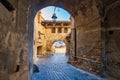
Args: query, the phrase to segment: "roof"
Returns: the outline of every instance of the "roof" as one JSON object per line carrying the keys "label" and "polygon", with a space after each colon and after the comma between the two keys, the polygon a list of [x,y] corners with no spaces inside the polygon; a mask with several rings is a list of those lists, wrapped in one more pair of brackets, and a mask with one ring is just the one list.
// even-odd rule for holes
{"label": "roof", "polygon": [[54,21],[50,20],[46,20],[41,22],[42,25],[51,24],[65,24],[70,25],[71,23],[71,21]]}

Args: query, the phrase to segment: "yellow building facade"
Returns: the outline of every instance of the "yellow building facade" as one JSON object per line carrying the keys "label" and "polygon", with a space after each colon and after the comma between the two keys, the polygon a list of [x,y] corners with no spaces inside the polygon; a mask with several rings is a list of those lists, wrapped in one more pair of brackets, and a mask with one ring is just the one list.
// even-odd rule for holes
{"label": "yellow building facade", "polygon": [[45,35],[46,37],[45,31],[46,31],[44,26],[42,25],[41,24],[42,21],[44,21],[43,17],[42,17],[40,12],[39,11],[36,15],[34,22],[34,57],[33,55],[34,60],[38,57],[44,55],[45,55],[46,51],[46,40]]}
{"label": "yellow building facade", "polygon": [[[44,18],[42,17],[40,12],[39,11],[36,15],[34,22],[34,59],[36,59],[38,57],[49,54],[54,52],[54,48],[52,46],[54,42],[59,40],[64,42],[66,45],[67,46],[69,44],[67,40],[67,37],[70,36],[71,30],[71,21],[56,21],[48,20],[44,20]],[[69,47],[70,46],[66,47],[69,48]]]}

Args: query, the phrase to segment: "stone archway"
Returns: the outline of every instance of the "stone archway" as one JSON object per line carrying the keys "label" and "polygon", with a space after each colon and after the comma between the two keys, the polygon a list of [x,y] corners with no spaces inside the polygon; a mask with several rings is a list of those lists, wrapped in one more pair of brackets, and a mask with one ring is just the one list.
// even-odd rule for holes
{"label": "stone archway", "polygon": [[61,41],[65,43],[66,49],[66,53],[64,54],[69,55],[70,55],[70,44],[67,39],[62,40],[59,39],[51,41],[51,43],[49,45],[51,46],[50,50],[51,49],[52,52],[52,46],[54,43],[54,42],[59,41]]}
{"label": "stone archway", "polygon": [[[28,29],[29,33],[28,32],[29,40],[29,77],[31,80],[30,76],[32,75],[33,71],[33,45],[34,43],[33,38],[33,34],[34,30],[33,32],[34,28],[34,19],[37,12],[41,9],[48,6],[57,6],[63,8],[64,8],[64,7],[60,5],[56,5],[56,0],[55,2],[53,1],[46,1],[48,0],[40,1],[39,0],[35,2],[31,2],[31,6],[29,8],[29,14],[28,18],[29,16],[28,20],[29,18],[28,23],[28,27],[29,25]],[[67,11],[69,12],[68,9]]]}
{"label": "stone archway", "polygon": [[[73,55],[80,57],[78,56],[85,58],[85,59],[80,59],[81,62],[82,60],[82,65],[87,66],[85,65],[84,64],[85,61],[86,63],[86,58],[88,58],[87,65],[89,65],[89,67],[92,67],[91,62],[90,63],[91,59],[97,60],[96,59],[98,60],[94,62],[98,62],[98,63],[95,63],[95,65],[99,66],[99,62],[100,62],[101,62],[100,51],[101,48],[100,43],[101,45],[100,39],[101,41],[100,37],[101,29],[99,15],[98,9],[97,9],[95,0],[90,1],[90,2],[86,0],[87,1],[78,1],[72,2],[74,1],[66,2],[65,0],[61,0],[60,2],[56,0],[57,1],[53,1],[44,0],[44,1],[40,2],[42,1],[37,1],[35,2],[33,1],[31,6],[30,7],[29,12],[30,10],[29,18],[30,16],[29,24],[29,28],[28,28],[30,33],[28,34],[30,35],[29,37],[30,39],[29,40],[33,42],[33,36],[30,36],[33,35],[33,25],[34,27],[33,22],[35,14],[36,16],[37,11],[47,6],[55,6],[53,5],[61,7],[65,9],[69,12],[70,12],[73,17],[75,21],[75,24],[72,25],[75,26],[71,29],[73,29],[72,37],[71,35],[72,39],[70,40],[74,41],[71,43],[72,47],[72,51],[70,51],[73,57]],[[88,36],[91,39],[87,39]],[[98,56],[99,56],[99,58],[95,57]],[[59,5],[59,3],[61,4],[63,5]],[[33,52],[32,50],[29,52]],[[57,4],[58,2],[58,6]],[[32,56],[32,53],[31,54]],[[94,55],[96,56],[93,56]],[[32,67],[31,68],[32,70]]]}
{"label": "stone archway", "polygon": [[[104,34],[103,30],[102,32],[102,27],[106,27],[101,24],[101,23],[103,19],[104,15],[103,6],[104,3],[102,1],[92,0],[80,0],[82,1],[77,0],[73,2],[74,1],[69,1],[61,0],[61,4],[63,1],[64,8],[70,12],[75,20],[75,28],[73,28],[73,31],[75,31],[74,35],[72,35],[72,40],[76,41],[71,44],[73,45],[72,47],[73,51],[70,51],[77,56],[79,56],[81,61],[81,65],[85,66],[85,68],[84,69],[89,71],[92,72],[97,71],[98,73],[102,73],[99,70],[103,69],[100,67],[104,67],[101,58],[102,60],[104,56],[103,55],[105,51],[104,46],[104,40],[103,38],[101,39],[102,34]],[[38,0],[39,1],[34,2],[33,0],[30,10],[30,16],[32,16],[31,23],[33,22],[32,19],[33,19],[35,14],[39,9],[49,5],[55,5],[57,2],[57,0],[50,1],[46,0],[42,1],[42,2]],[[32,28],[33,26],[34,25],[30,25],[31,27]],[[33,30],[31,29],[30,29],[31,32]],[[32,41],[32,36],[31,39]],[[86,68],[89,67],[91,68]],[[106,2],[105,4],[107,4]],[[74,36],[75,34],[76,36]],[[76,37],[76,39],[74,38]],[[99,8],[101,9],[98,9]],[[100,16],[101,15],[103,16]],[[92,65],[93,64],[95,65]],[[94,68],[96,69],[93,69]]]}
{"label": "stone archway", "polygon": [[111,5],[106,8],[105,11],[105,17],[104,21],[105,25],[104,23],[105,28],[105,32],[104,32],[106,36],[105,37],[106,42],[105,45],[105,51],[104,58],[105,64],[106,74],[110,74],[109,75],[114,77],[119,80],[119,77],[117,76],[120,76],[119,72],[120,74],[120,41],[119,43],[120,39],[120,22],[119,24],[120,17],[119,12],[120,14],[120,2],[118,1],[115,2]]}
{"label": "stone archway", "polygon": [[[1,13],[0,20],[0,30],[1,34],[0,38],[1,42],[0,45],[1,47],[0,52],[1,54],[6,53],[12,56],[5,56],[1,55],[2,57],[0,60],[1,64],[1,67],[5,67],[5,68],[5,72],[3,68],[2,76],[0,75],[2,79],[7,80],[9,80],[4,78],[10,78],[10,80],[17,80],[15,79],[23,80],[27,80],[27,75],[25,77],[26,79],[22,79],[24,75],[23,73],[28,71],[29,73],[29,80],[31,80],[33,64],[33,43],[34,18],[38,10],[42,9],[42,8],[50,5],[62,7],[63,8],[70,12],[73,17],[75,22],[74,26],[73,31],[75,31],[75,35],[72,35],[72,41],[74,41],[72,44],[72,49],[76,51],[72,51],[72,53],[75,52],[76,56],[80,58],[81,64],[85,70],[92,72],[95,71],[99,71],[95,69],[92,68],[94,67],[100,70],[100,69],[102,65],[103,68],[105,63],[102,62],[107,59],[107,66],[111,66],[110,71],[111,75],[115,75],[115,77],[119,77],[119,75],[120,75],[118,70],[120,70],[119,65],[119,36],[119,28],[113,28],[117,26],[119,27],[119,8],[118,10],[120,4],[114,2],[120,2],[119,0],[68,0],[70,1],[64,0],[14,0],[7,0],[7,2],[11,4],[10,6],[3,5],[3,3],[6,3],[6,0],[1,0],[2,4],[0,2],[0,9]],[[22,61],[20,63],[20,70],[17,75],[14,71],[14,70],[17,66],[15,65],[19,62],[16,61],[20,59],[21,57]],[[109,56],[114,56],[114,59],[112,58],[114,62],[115,66],[112,66],[108,64],[110,60]],[[105,9],[110,5],[114,4],[119,6],[114,6],[109,8],[107,15],[108,19],[105,15],[106,10]],[[11,7],[12,6],[15,10],[9,12],[6,7]],[[111,28],[106,31],[108,32],[105,32],[105,27],[107,26],[111,25]],[[108,46],[107,50],[108,49],[111,49],[111,51],[106,52],[106,46]],[[107,33],[108,40],[107,42],[105,37],[106,37],[105,33]],[[116,16],[109,16],[113,14],[118,15]],[[111,42],[114,42],[114,46],[111,45]],[[6,60],[6,62],[2,63],[1,61],[3,61]],[[108,25],[105,25],[107,21],[108,21]],[[109,18],[111,22],[109,25]],[[117,72],[115,74],[111,72],[115,72],[113,71]],[[111,35],[112,36],[115,35],[112,39]],[[11,57],[15,58],[11,60]],[[114,12],[117,8],[117,13],[116,11]],[[10,68],[10,72],[6,70],[9,70]],[[111,54],[111,53],[115,53],[116,54]],[[101,60],[102,57],[104,60]],[[75,39],[73,38],[76,37]],[[105,67],[108,68],[110,67]]]}

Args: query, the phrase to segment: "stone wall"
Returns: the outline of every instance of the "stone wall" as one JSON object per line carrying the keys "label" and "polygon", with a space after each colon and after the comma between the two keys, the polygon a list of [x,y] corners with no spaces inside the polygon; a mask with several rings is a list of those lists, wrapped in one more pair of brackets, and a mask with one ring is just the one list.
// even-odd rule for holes
{"label": "stone wall", "polygon": [[[31,42],[32,45],[29,44],[29,40],[28,29],[28,14],[29,10],[28,12],[29,4],[29,0],[24,0],[26,1],[22,0],[19,0],[17,6],[17,12],[16,17],[17,15],[16,24],[16,31],[18,35],[18,40],[16,41],[19,41],[20,46],[18,46],[18,48],[20,51],[16,51],[21,53],[18,54],[22,57],[20,58],[21,64],[20,62],[21,66],[21,71],[19,73],[19,79],[18,77],[19,80],[26,79],[27,80],[28,78],[27,73],[28,75],[28,67],[29,69],[28,65],[33,64],[29,62],[28,59],[31,59],[30,62],[32,59],[32,55],[30,58],[29,54],[30,56],[30,52],[32,54],[32,51],[29,50],[32,50],[28,48],[30,47],[33,48],[33,42]],[[30,35],[31,36],[34,34]],[[18,43],[16,44],[18,45]],[[28,57],[29,55],[29,58]]]}
{"label": "stone wall", "polygon": [[[100,73],[101,57],[101,31],[100,18],[98,10],[96,6],[96,2],[94,0],[89,3],[87,1],[86,5],[86,9],[85,7],[86,10],[82,10],[85,11],[83,15],[83,13],[80,9],[78,12],[78,14],[75,18],[75,22],[77,25],[75,26],[76,28],[76,55],[78,59],[78,62],[76,66],[81,68],[87,71],[89,71],[95,73]],[[90,5],[91,4],[93,5]]]}
{"label": "stone wall", "polygon": [[9,0],[9,1],[14,8],[16,10],[10,11],[8,11],[7,8],[0,3],[0,13],[1,11],[0,20],[0,51],[0,64],[1,62],[0,80],[26,80],[28,79],[27,75],[28,69],[28,38],[28,28],[27,24],[28,12],[27,14],[28,8],[28,1],[24,1],[24,0],[19,1]]}
{"label": "stone wall", "polygon": [[106,73],[117,78],[117,80],[119,80],[120,76],[119,78],[120,74],[120,21],[119,23],[120,19],[120,14],[119,16],[120,10],[120,1],[116,2],[108,6],[106,9],[105,25],[105,42],[106,40],[105,47],[105,59],[106,65],[105,63],[106,67]]}
{"label": "stone wall", "polygon": [[9,12],[5,7],[6,6],[3,6],[0,2],[0,13],[1,11],[0,20],[0,65],[1,63],[0,68],[0,73],[1,77],[0,75],[0,80],[8,80],[10,76],[9,74],[13,74],[15,71],[16,67],[18,63],[17,60],[18,54],[16,54],[17,46],[17,40],[18,34],[17,36],[16,31],[14,27],[15,27],[14,18],[15,13],[14,11],[12,12],[13,11]]}

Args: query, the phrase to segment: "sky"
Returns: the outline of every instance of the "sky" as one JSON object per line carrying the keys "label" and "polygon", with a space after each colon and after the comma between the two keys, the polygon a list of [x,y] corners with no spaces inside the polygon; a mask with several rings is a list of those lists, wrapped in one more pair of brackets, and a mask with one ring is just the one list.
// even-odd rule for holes
{"label": "sky", "polygon": [[53,45],[65,45],[65,43],[61,41],[56,41],[56,43],[55,41]]}
{"label": "sky", "polygon": [[[57,7],[56,6],[55,13],[57,17],[57,20],[70,20],[70,16],[69,12],[68,12],[65,10],[61,8]],[[55,6],[48,6],[50,7],[46,7],[40,10],[41,12],[42,17],[46,20],[52,20],[52,18],[51,18],[54,13],[54,10]]]}

